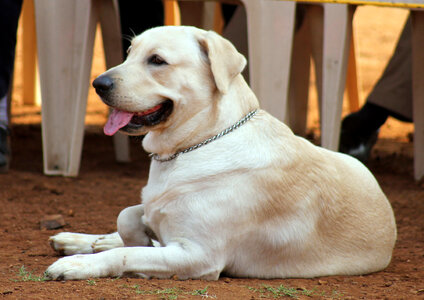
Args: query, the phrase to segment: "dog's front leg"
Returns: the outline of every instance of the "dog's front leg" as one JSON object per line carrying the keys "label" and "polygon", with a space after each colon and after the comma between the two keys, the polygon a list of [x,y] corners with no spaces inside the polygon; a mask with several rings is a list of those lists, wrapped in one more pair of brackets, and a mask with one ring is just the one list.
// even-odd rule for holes
{"label": "dog's front leg", "polygon": [[180,279],[197,278],[195,279],[217,280],[223,268],[223,264],[219,263],[215,257],[206,254],[201,247],[196,246],[191,243],[184,241],[185,242],[172,244],[165,247],[129,247],[117,248],[95,254],[77,255],[62,258],[57,261],[47,269],[46,275],[53,280],[67,280],[84,279],[97,277],[120,276],[127,274],[137,275],[141,277],[169,278],[175,275]]}
{"label": "dog's front leg", "polygon": [[50,244],[54,250],[62,255],[87,254],[95,253],[108,250],[119,247],[128,246],[151,246],[152,242],[150,236],[153,234],[146,234],[151,232],[149,228],[142,223],[141,219],[144,212],[144,208],[143,204],[129,207],[121,211],[117,221],[118,232],[110,234],[88,234],[68,232],[61,232],[49,238]]}
{"label": "dog's front leg", "polygon": [[140,204],[126,208],[120,212],[117,222],[117,226],[119,234],[122,239],[125,246],[152,246],[152,238],[156,239],[154,234],[149,227],[142,223],[142,217],[144,214],[144,205]]}

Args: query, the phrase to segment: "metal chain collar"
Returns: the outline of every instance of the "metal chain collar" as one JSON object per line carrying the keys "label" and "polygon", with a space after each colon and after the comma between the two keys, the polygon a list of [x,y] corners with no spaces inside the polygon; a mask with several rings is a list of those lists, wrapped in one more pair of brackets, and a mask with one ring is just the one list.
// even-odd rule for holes
{"label": "metal chain collar", "polygon": [[238,128],[244,124],[249,120],[257,113],[258,109],[256,109],[250,112],[236,123],[221,132],[214,136],[205,140],[205,141],[185,149],[177,152],[170,156],[166,158],[162,159],[158,154],[154,153],[150,153],[149,156],[155,160],[161,162],[165,162],[170,161],[176,158],[181,154],[187,153],[199,148],[212,142],[219,138],[224,136]]}

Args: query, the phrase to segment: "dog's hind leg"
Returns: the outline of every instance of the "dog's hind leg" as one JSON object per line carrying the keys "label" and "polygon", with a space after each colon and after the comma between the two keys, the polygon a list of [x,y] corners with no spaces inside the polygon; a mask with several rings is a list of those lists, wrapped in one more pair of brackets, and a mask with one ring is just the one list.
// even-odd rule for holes
{"label": "dog's hind leg", "polygon": [[63,232],[49,238],[49,242],[53,249],[63,255],[84,254],[89,254],[103,251],[123,246],[123,242],[118,233],[117,232],[110,234],[97,235],[95,234],[87,234],[67,232]]}

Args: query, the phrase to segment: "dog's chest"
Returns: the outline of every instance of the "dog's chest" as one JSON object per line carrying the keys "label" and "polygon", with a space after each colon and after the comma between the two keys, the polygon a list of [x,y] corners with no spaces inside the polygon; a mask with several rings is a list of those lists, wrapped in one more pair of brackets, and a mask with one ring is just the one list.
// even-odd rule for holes
{"label": "dog's chest", "polygon": [[156,185],[148,185],[143,188],[142,195],[143,202],[144,206],[144,214],[142,218],[142,222],[154,232],[160,242],[161,236],[160,238],[159,226],[164,216],[161,212],[162,208],[167,204],[162,200],[163,188],[157,187],[155,189]]}
{"label": "dog's chest", "polygon": [[165,235],[173,233],[179,235],[178,231],[183,231],[184,224],[184,220],[196,218],[189,215],[199,209],[207,211],[210,205],[214,205],[209,200],[205,202],[205,193],[214,189],[210,187],[220,186],[215,182],[221,180],[220,176],[212,175],[213,170],[204,168],[200,166],[202,164],[195,164],[188,166],[186,162],[181,168],[180,161],[176,161],[176,163],[169,163],[153,164],[150,171],[148,183],[142,190],[142,201],[144,205],[144,210],[143,223],[152,229],[159,239],[163,238],[162,241],[166,242]]}
{"label": "dog's chest", "polygon": [[173,182],[172,178],[173,174],[168,169],[164,168],[164,164],[159,164],[159,169],[151,166],[148,184],[142,189],[142,201],[144,205],[144,215],[142,219],[143,223],[150,228],[158,238],[159,242],[163,243],[161,228],[163,229],[163,224],[168,224],[170,219],[172,219],[172,215],[178,213],[178,208],[172,208],[175,206],[174,202],[178,199],[179,195],[175,188],[172,188]]}

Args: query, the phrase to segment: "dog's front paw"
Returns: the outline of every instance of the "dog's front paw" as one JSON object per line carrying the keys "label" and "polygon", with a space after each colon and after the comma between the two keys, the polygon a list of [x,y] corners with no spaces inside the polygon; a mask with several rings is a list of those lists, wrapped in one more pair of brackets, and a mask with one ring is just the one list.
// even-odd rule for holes
{"label": "dog's front paw", "polygon": [[104,235],[105,236],[101,236],[92,244],[92,249],[94,253],[100,252],[124,246],[123,242],[118,233],[116,231],[116,233]]}
{"label": "dog's front paw", "polygon": [[51,246],[54,250],[62,255],[85,254],[89,254],[94,252],[92,246],[98,237],[94,235],[66,232],[62,232],[50,237],[49,241]]}
{"label": "dog's front paw", "polygon": [[65,232],[63,232],[49,238],[51,246],[54,250],[62,255],[89,254],[103,251],[123,246],[123,242],[118,233],[107,234],[103,235],[88,234]]}
{"label": "dog's front paw", "polygon": [[84,254],[82,255],[75,255],[67,257],[62,258],[58,260],[50,266],[48,268],[45,273],[46,277],[51,280],[73,280],[103,277],[115,274],[109,274],[108,261],[102,258],[97,254]]}

